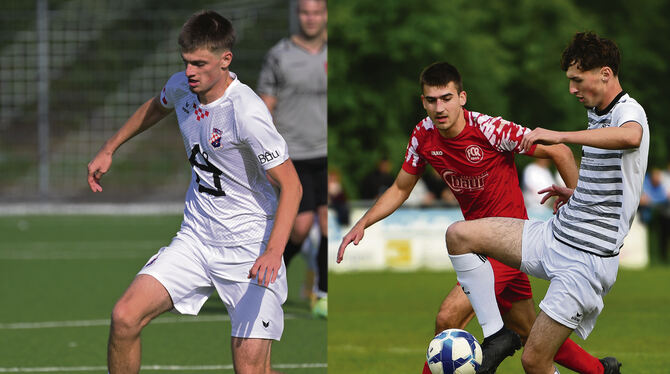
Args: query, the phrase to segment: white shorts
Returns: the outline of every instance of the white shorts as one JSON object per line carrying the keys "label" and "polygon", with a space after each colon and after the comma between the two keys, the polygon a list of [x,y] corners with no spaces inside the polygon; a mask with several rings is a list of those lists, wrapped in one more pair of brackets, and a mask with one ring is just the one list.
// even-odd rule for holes
{"label": "white shorts", "polygon": [[258,285],[257,281],[246,278],[257,256],[265,250],[265,242],[235,247],[216,247],[204,244],[190,236],[179,233],[173,240],[169,246],[161,248],[147,263],[138,274],[147,274],[158,280],[167,289],[177,313],[196,315],[215,288],[228,311],[232,326],[232,337],[257,338],[280,340],[283,331],[284,319],[282,306],[287,296],[286,269],[283,263],[275,282],[268,287]]}
{"label": "white shorts", "polygon": [[547,221],[529,220],[524,223],[522,242],[522,259],[520,270],[530,275],[551,281],[544,299],[540,302],[540,309],[557,322],[574,330],[584,340],[593,329],[597,318],[603,307],[603,296],[607,294],[616,280],[619,261],[618,257],[600,257],[571,247],[556,240],[552,231],[553,218]]}

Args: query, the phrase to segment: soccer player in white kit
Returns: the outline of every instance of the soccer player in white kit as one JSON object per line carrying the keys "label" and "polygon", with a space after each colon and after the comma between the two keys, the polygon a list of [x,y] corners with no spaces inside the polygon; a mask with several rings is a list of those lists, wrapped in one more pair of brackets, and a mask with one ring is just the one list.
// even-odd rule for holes
{"label": "soccer player in white kit", "polygon": [[522,357],[522,364],[527,373],[549,374],[559,372],[551,363],[558,348],[574,330],[584,340],[590,333],[603,307],[603,298],[613,286],[618,270],[618,255],[638,207],[647,163],[649,140],[649,129],[644,108],[622,90],[618,77],[620,54],[615,42],[590,33],[577,33],[562,55],[561,65],[569,81],[569,91],[588,109],[588,130],[560,132],[537,128],[523,136],[520,146],[527,151],[535,144],[573,143],[582,145],[582,156],[577,186],[574,190],[554,185],[539,192],[546,193],[544,200],[552,196],[558,197],[554,205],[555,216],[546,221],[493,218],[457,222],[448,228],[446,238],[447,246],[457,277],[470,300],[481,324],[495,326],[488,335],[489,345],[483,348],[484,355],[494,357],[505,351],[510,340],[497,309],[492,272],[489,262],[477,255],[486,255],[534,276],[550,280],[550,286],[540,305],[540,312],[530,332]]}
{"label": "soccer player in white kit", "polygon": [[286,273],[282,257],[303,191],[298,176],[288,156],[286,143],[275,129],[269,112],[261,99],[229,70],[235,37],[232,23],[213,11],[202,11],[191,16],[182,28],[179,43],[186,70],[172,75],[158,96],[149,100],[139,108],[116,134],[109,139],[88,166],[88,183],[94,192],[101,192],[100,179],[110,168],[114,151],[126,141],[150,127],[175,110],[188,159],[192,167],[192,179],[186,195],[184,218],[180,229],[169,246],[163,248],[149,260],[116,304],[112,313],[108,350],[109,373],[139,373],[141,358],[140,332],[152,319],[169,310],[185,314],[196,314],[212,292],[217,291],[228,310],[232,326],[231,341],[235,373],[270,373],[271,341],[280,339],[283,331],[283,304],[287,295]]}

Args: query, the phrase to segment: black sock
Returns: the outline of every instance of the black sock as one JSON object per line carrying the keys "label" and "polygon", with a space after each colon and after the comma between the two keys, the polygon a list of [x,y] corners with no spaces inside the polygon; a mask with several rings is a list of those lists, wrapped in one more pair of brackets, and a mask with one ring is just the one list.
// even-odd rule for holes
{"label": "black sock", "polygon": [[294,256],[300,252],[303,243],[297,244],[294,243],[289,240],[285,248],[285,250],[283,254],[285,264],[288,269],[289,264],[294,257]]}
{"label": "black sock", "polygon": [[318,274],[319,272],[318,281],[318,290],[327,293],[328,263],[327,255],[328,247],[328,238],[326,234],[321,236],[320,244],[317,256]]}

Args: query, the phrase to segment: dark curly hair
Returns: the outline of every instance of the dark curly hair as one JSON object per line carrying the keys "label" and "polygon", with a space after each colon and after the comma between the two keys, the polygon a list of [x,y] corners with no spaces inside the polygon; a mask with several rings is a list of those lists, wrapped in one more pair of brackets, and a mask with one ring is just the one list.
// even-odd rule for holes
{"label": "dark curly hair", "polygon": [[192,15],[183,26],[178,39],[182,52],[191,52],[200,48],[206,48],[211,51],[231,50],[235,41],[235,33],[231,22],[216,12],[209,10],[203,10]]}
{"label": "dark curly hair", "polygon": [[566,72],[569,67],[575,64],[578,69],[585,71],[606,66],[611,68],[615,76],[618,76],[620,61],[620,53],[618,47],[612,40],[600,37],[596,34],[592,32],[580,32],[575,34],[571,42],[563,52],[561,58],[561,69]]}

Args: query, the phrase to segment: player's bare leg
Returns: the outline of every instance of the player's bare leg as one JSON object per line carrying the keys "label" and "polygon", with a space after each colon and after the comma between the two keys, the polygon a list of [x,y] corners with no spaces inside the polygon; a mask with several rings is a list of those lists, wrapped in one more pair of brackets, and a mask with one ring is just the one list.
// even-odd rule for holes
{"label": "player's bare leg", "polygon": [[271,348],[272,340],[266,339],[231,337],[231,343],[233,360],[235,372],[237,374],[281,374],[271,369]]}
{"label": "player's bare leg", "polygon": [[313,306],[313,312],[315,316],[326,317],[327,315],[327,301],[328,279],[327,275],[328,269],[328,208],[325,204],[317,207],[317,218],[321,236],[318,250],[316,258],[317,268],[317,276],[318,280],[317,287],[318,290],[317,297]]}
{"label": "player's bare leg", "polygon": [[290,235],[290,241],[297,244],[304,242],[314,222],[315,215],[313,211],[304,211],[299,213],[296,217],[292,231]]}
{"label": "player's bare leg", "polygon": [[457,222],[449,226],[446,237],[447,246],[452,263],[457,273],[457,277],[465,293],[468,297],[476,313],[485,337],[482,346],[484,357],[479,373],[493,373],[505,357],[513,355],[515,351],[521,347],[521,341],[519,335],[505,327],[499,312],[495,294],[494,275],[490,262],[483,256],[490,256],[509,266],[518,269],[521,262],[521,240],[525,221],[521,219],[505,218],[496,217]]}
{"label": "player's bare leg", "polygon": [[526,373],[531,374],[553,374],[555,370],[553,363],[554,358],[559,348],[572,332],[571,329],[553,320],[546,314],[541,310],[532,328],[530,335],[526,343],[522,357],[522,364]]}
{"label": "player's bare leg", "polygon": [[523,345],[526,342],[534,322],[536,318],[536,314],[533,299],[529,297],[529,299],[520,300],[512,303],[509,311],[502,316],[505,326],[514,331],[520,336]]}
{"label": "player's bare leg", "polygon": [[492,257],[513,268],[519,269],[521,262],[521,242],[525,220],[512,218],[496,217],[491,217],[474,220],[457,222],[449,226],[447,233],[447,247],[450,255],[474,253]]}
{"label": "player's bare leg", "polygon": [[166,289],[152,276],[142,274],[137,276],[116,304],[112,313],[108,349],[108,367],[110,374],[126,373],[139,373],[141,360],[141,349],[140,334],[142,329],[154,318],[173,307],[172,301]]}
{"label": "player's bare leg", "polygon": [[443,330],[453,328],[464,329],[465,327],[475,315],[474,311],[467,297],[460,287],[457,284],[449,293],[442,303],[436,317],[435,334],[442,332]]}
{"label": "player's bare leg", "polygon": [[314,221],[314,211],[304,211],[297,214],[296,218],[293,225],[286,248],[283,255],[286,266],[288,267],[293,257],[299,253],[302,248],[302,244],[308,235]]}

